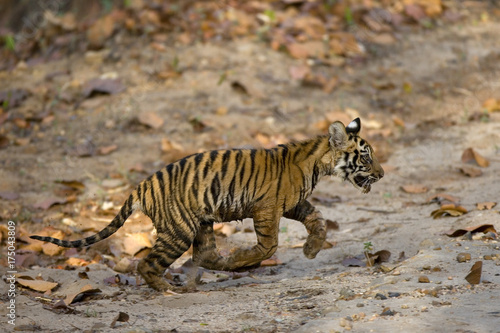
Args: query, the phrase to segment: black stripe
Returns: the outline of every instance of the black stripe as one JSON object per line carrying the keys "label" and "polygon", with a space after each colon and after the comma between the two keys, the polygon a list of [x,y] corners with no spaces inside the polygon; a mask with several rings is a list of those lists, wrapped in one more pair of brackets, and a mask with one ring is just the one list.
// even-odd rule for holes
{"label": "black stripe", "polygon": [[196,167],[198,167],[202,160],[204,155],[203,153],[198,153],[200,154],[196,154],[194,158],[195,163]]}
{"label": "black stripe", "polygon": [[224,179],[228,169],[228,166],[231,154],[231,150],[226,150],[223,155],[222,157],[221,176],[221,180],[223,180]]}
{"label": "black stripe", "polygon": [[210,187],[210,191],[214,202],[214,205],[217,205],[219,194],[220,196],[221,187],[220,180],[219,182],[219,177],[218,173],[216,173],[213,179]]}

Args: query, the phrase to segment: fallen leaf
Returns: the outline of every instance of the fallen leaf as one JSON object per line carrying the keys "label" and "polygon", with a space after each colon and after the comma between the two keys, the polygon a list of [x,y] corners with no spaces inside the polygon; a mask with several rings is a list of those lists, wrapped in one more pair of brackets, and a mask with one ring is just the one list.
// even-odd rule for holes
{"label": "fallen leaf", "polygon": [[58,284],[59,283],[40,280],[34,280],[28,279],[29,277],[24,278],[18,277],[16,280],[17,283],[25,287],[44,293],[55,288]]}
{"label": "fallen leaf", "polygon": [[53,197],[51,198],[47,198],[33,205],[34,208],[46,210],[53,206],[54,205],[59,204],[63,204],[67,203],[67,199]]}
{"label": "fallen leaf", "polygon": [[481,167],[488,167],[491,163],[472,148],[468,147],[470,148],[465,149],[462,155],[461,159],[463,163],[472,163],[474,162]]}
{"label": "fallen leaf", "polygon": [[489,98],[491,99],[487,99],[483,104],[483,108],[487,110],[489,112],[500,111],[500,100],[498,100],[494,98]]}
{"label": "fallen leaf", "polygon": [[82,182],[74,180],[64,181],[66,180],[57,180],[53,182],[64,185],[74,189],[77,190],[83,191],[85,189],[85,185]]}
{"label": "fallen leaf", "polygon": [[10,143],[9,139],[5,136],[4,135],[0,135],[0,149],[2,149],[6,148],[9,144]]}
{"label": "fallen leaf", "polygon": [[66,153],[69,155],[79,157],[89,157],[95,155],[96,149],[95,145],[91,141],[87,140],[73,147],[66,149]]}
{"label": "fallen leaf", "polygon": [[245,95],[249,95],[249,92],[246,86],[240,82],[238,81],[235,81],[231,82],[231,88],[236,92]]}
{"label": "fallen leaf", "polygon": [[272,256],[271,258],[264,260],[259,264],[262,266],[274,266],[281,265],[284,263],[275,256]]}
{"label": "fallen leaf", "polygon": [[88,98],[93,96],[97,94],[115,94],[121,92],[125,90],[125,86],[122,84],[120,79],[102,78],[95,78],[90,80],[85,83],[82,89],[82,93],[84,98]]}
{"label": "fallen leaf", "polygon": [[146,232],[141,233],[134,233],[129,235],[123,240],[123,244],[124,252],[130,255],[134,255],[141,250],[145,248],[151,248],[152,244],[150,240],[150,233]]}
{"label": "fallen leaf", "polygon": [[161,151],[165,153],[165,152],[169,152],[172,150],[184,151],[184,149],[182,145],[174,141],[170,140],[166,138],[162,138],[161,141]]}
{"label": "fallen leaf", "polygon": [[69,266],[76,267],[82,267],[86,266],[90,264],[91,263],[83,259],[75,257],[71,257],[67,259],[65,263]]}
{"label": "fallen leaf", "polygon": [[411,184],[409,185],[401,186],[401,188],[404,192],[409,193],[415,194],[424,193],[428,192],[428,188],[424,185],[420,184]]}
{"label": "fallen leaf", "polygon": [[482,271],[482,261],[478,261],[474,263],[469,273],[465,278],[470,284],[479,284],[481,279]]}
{"label": "fallen leaf", "polygon": [[391,254],[391,252],[387,250],[381,250],[376,252],[371,256],[375,258],[374,263],[377,264],[383,262],[388,262],[390,258]]}
{"label": "fallen leaf", "polygon": [[137,117],[138,121],[143,125],[150,127],[154,129],[158,129],[162,127],[164,123],[164,120],[155,113],[153,112],[143,112]]}
{"label": "fallen leaf", "polygon": [[448,216],[452,216],[455,217],[460,216],[468,212],[467,211],[467,210],[462,206],[454,204],[444,204],[438,209],[431,212],[431,216],[435,219]]}
{"label": "fallen leaf", "polygon": [[114,30],[115,23],[112,15],[107,15],[100,18],[87,30],[87,40],[88,38],[90,48],[95,49],[102,48],[106,40],[110,37]]}
{"label": "fallen leaf", "polygon": [[337,221],[333,221],[329,219],[326,219],[326,226],[327,230],[339,230],[339,223]]}
{"label": "fallen leaf", "polygon": [[363,261],[359,259],[351,257],[348,257],[342,260],[342,265],[348,267],[365,267],[366,265],[367,264]]}
{"label": "fallen leaf", "polygon": [[333,196],[328,195],[319,193],[315,194],[313,194],[313,196],[311,198],[312,201],[319,203],[322,205],[329,206],[333,205],[332,204],[341,202],[341,200],[340,196],[337,195]]}
{"label": "fallen leaf", "polygon": [[116,150],[117,150],[118,146],[114,144],[107,146],[99,147],[97,151],[99,155],[108,155],[112,152]]}
{"label": "fallen leaf", "polygon": [[482,232],[486,234],[486,233],[491,232],[496,233],[496,231],[493,225],[491,224],[485,224],[481,225],[460,229],[457,229],[453,231],[446,233],[445,234],[450,237],[459,237],[467,233],[467,232],[476,233]]}
{"label": "fallen leaf", "polygon": [[289,73],[292,79],[297,80],[303,80],[306,76],[310,74],[310,67],[305,65],[302,65],[298,66],[294,65],[289,68]]}
{"label": "fallen leaf", "polygon": [[7,200],[12,201],[10,200],[15,200],[19,199],[20,195],[18,193],[6,191],[0,191],[0,198],[4,199],[2,200]]}
{"label": "fallen leaf", "polygon": [[189,119],[189,123],[192,125],[194,131],[196,132],[200,132],[204,131],[207,127],[207,125],[198,118],[200,117],[193,117]]}
{"label": "fallen leaf", "polygon": [[443,202],[456,203],[460,200],[458,198],[448,194],[444,193],[438,193],[432,196],[427,199],[427,203],[437,203],[441,205]]}
{"label": "fallen leaf", "polygon": [[111,328],[114,328],[116,324],[116,322],[128,322],[129,320],[129,316],[128,314],[123,312],[119,312],[119,314],[115,317],[110,325]]}
{"label": "fallen leaf", "polygon": [[423,8],[418,5],[414,4],[410,4],[404,7],[405,13],[407,15],[412,18],[417,22],[427,17],[427,16]]}
{"label": "fallen leaf", "polygon": [[458,168],[459,171],[466,176],[473,178],[478,177],[482,175],[482,170],[481,170],[478,168],[471,166],[467,166],[465,165]]}
{"label": "fallen leaf", "polygon": [[101,290],[93,287],[92,285],[88,284],[84,286],[76,293],[70,294],[68,294],[64,301],[66,305],[69,305],[75,302],[78,302],[82,300],[86,296],[94,294],[101,292]]}
{"label": "fallen leaf", "polygon": [[498,204],[495,202],[483,202],[481,203],[477,203],[477,205],[476,205],[478,210],[489,210],[495,207]]}

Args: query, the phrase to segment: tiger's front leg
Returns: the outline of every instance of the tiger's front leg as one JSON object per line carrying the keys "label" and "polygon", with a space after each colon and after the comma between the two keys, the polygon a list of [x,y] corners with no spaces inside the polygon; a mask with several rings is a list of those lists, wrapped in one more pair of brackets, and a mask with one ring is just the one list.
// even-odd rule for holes
{"label": "tiger's front leg", "polygon": [[291,210],[285,213],[284,217],[296,220],[303,223],[306,229],[309,234],[303,248],[304,255],[308,258],[311,259],[315,258],[318,252],[322,249],[326,236],[326,223],[322,216],[321,212],[306,200],[304,200]]}

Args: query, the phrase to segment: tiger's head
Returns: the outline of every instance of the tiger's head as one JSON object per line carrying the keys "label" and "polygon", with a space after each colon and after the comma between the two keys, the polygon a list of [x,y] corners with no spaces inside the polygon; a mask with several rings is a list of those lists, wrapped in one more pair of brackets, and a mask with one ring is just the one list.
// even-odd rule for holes
{"label": "tiger's head", "polygon": [[339,120],[329,126],[329,132],[330,136],[329,141],[335,156],[334,162],[333,175],[338,176],[345,180],[349,180],[355,187],[365,193],[369,192],[372,184],[381,179],[384,175],[384,171],[378,161],[370,144],[359,136],[361,125],[360,119],[356,118],[346,127]]}

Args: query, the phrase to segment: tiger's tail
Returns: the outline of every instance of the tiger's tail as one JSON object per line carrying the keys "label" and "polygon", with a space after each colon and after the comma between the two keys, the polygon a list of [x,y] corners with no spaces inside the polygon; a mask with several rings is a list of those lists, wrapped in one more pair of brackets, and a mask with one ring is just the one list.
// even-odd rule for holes
{"label": "tiger's tail", "polygon": [[127,219],[133,212],[135,209],[135,205],[138,201],[137,193],[135,190],[129,197],[122,207],[120,211],[110,223],[103,229],[96,234],[83,239],[71,241],[57,239],[57,238],[34,235],[30,236],[30,238],[38,240],[55,244],[62,247],[72,248],[76,248],[85,247],[93,244],[107,238],[116,232],[120,228],[121,228]]}

